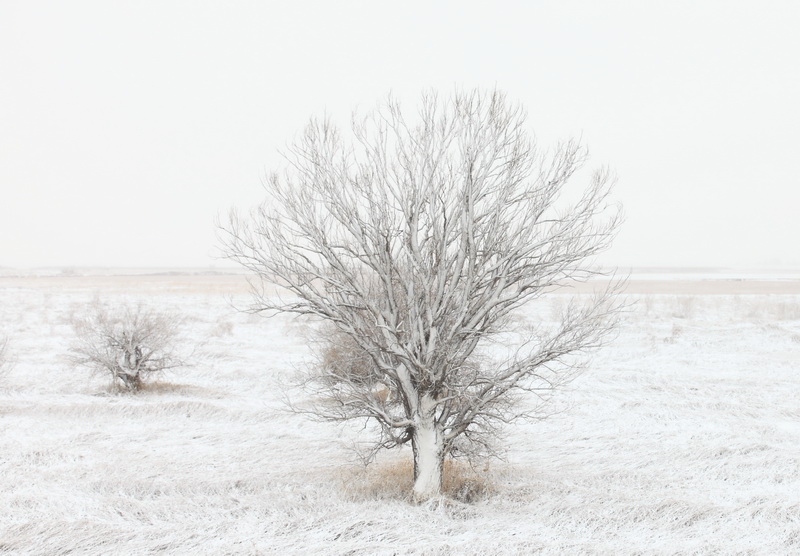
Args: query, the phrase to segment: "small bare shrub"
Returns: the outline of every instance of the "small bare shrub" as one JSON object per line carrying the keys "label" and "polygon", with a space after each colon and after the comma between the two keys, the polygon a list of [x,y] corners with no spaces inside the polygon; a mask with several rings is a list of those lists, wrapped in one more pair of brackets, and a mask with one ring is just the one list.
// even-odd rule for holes
{"label": "small bare shrub", "polygon": [[229,336],[233,334],[234,327],[234,323],[228,320],[223,318],[219,318],[216,323],[214,327],[211,331],[211,336],[218,337]]}
{"label": "small bare shrub", "polygon": [[675,307],[674,305],[672,316],[676,318],[687,319],[693,315],[695,306],[696,298],[693,296],[680,296],[675,299]]}
{"label": "small bare shrub", "polygon": [[186,358],[180,354],[177,347],[180,330],[184,322],[183,318],[175,314],[159,312],[140,305],[124,305],[113,311],[96,302],[89,314],[72,322],[76,337],[67,359],[76,367],[84,367],[96,372],[110,375],[115,384],[120,384],[129,391],[139,391],[149,378],[158,373],[187,365]]}

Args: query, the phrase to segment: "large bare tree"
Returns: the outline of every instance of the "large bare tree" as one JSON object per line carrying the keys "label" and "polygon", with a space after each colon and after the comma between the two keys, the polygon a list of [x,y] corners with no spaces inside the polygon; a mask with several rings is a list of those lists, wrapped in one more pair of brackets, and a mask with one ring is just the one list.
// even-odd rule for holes
{"label": "large bare tree", "polygon": [[[507,316],[527,303],[562,286],[594,276],[592,257],[608,247],[620,220],[618,207],[607,202],[612,178],[606,168],[594,172],[572,202],[563,202],[561,192],[586,160],[586,150],[573,140],[548,151],[540,150],[529,133],[524,110],[498,92],[471,91],[443,99],[434,94],[424,95],[419,110],[409,118],[392,98],[364,117],[353,116],[352,134],[345,136],[328,120],[313,120],[285,154],[287,167],[266,180],[267,200],[247,217],[233,211],[220,233],[226,254],[254,273],[254,310],[314,315],[334,325],[336,341],[311,375],[325,399],[311,410],[323,417],[337,420],[368,419],[380,425],[376,448],[412,444],[414,460],[414,497],[420,501],[441,493],[443,464],[447,455],[481,446],[496,427],[526,414],[531,405],[513,403],[525,390],[543,396],[575,373],[575,355],[602,345],[619,312],[614,283],[582,305],[571,304],[557,327],[524,337],[507,335]],[[493,339],[519,339],[503,360],[485,359]],[[275,284],[289,292],[278,296]]]}

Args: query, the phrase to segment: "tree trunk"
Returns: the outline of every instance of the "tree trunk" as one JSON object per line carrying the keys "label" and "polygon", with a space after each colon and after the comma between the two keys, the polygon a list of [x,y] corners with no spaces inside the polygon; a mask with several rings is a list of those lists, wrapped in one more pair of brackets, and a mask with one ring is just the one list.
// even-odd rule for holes
{"label": "tree trunk", "polygon": [[419,417],[416,421],[412,439],[412,445],[414,456],[414,477],[413,496],[416,501],[424,501],[440,495],[442,490],[444,452],[441,434],[432,417],[427,418]]}

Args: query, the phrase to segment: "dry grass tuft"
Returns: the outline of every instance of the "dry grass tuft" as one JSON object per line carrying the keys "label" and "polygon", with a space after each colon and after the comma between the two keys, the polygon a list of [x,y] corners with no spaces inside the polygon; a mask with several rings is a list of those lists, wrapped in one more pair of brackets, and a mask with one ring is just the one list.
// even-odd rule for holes
{"label": "dry grass tuft", "polygon": [[[413,484],[413,463],[408,455],[404,458],[397,457],[355,469],[350,473],[343,474],[342,479],[346,490],[352,495],[354,500],[395,500],[410,501]],[[491,496],[496,490],[488,475],[488,466],[480,473],[467,462],[448,460],[444,463],[443,493],[445,497],[464,503],[472,504]]]}
{"label": "dry grass tuft", "polygon": [[206,389],[198,386],[156,380],[154,381],[145,383],[140,389],[140,394],[177,394],[197,396],[210,392]]}
{"label": "dry grass tuft", "polygon": [[[203,399],[208,398],[219,399],[223,395],[218,391],[196,385],[176,383],[157,379],[143,383],[136,392],[136,397],[140,398],[177,396],[181,397]],[[104,386],[93,394],[98,397],[119,396],[128,396],[132,393],[117,382],[107,382]]]}
{"label": "dry grass tuft", "polygon": [[445,462],[444,488],[445,494],[456,500],[467,503],[476,503],[494,494],[496,490],[490,478],[488,465],[479,471],[468,463],[461,461],[449,460]]}

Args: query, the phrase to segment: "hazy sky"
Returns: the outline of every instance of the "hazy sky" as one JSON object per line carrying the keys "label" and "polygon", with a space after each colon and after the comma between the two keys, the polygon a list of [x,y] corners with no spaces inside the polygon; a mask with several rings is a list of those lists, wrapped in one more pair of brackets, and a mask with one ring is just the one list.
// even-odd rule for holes
{"label": "hazy sky", "polygon": [[233,205],[247,207],[260,201],[262,176],[279,161],[276,152],[314,115],[325,111],[344,120],[354,107],[368,108],[390,91],[415,103],[421,89],[500,88],[527,107],[531,125],[542,143],[580,135],[591,150],[593,165],[610,164],[620,177],[615,196],[624,206],[628,219],[606,261],[624,265],[749,266],[800,265],[800,3],[771,1],[411,2],[338,1],[246,2],[96,1],[49,2],[0,0],[0,266],[217,266],[213,218]]}

